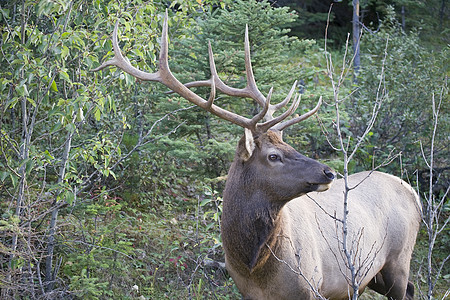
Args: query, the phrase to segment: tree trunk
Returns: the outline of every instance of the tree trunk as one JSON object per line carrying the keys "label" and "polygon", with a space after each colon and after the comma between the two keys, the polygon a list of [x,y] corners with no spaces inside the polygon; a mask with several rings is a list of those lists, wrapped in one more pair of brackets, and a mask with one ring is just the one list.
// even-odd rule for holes
{"label": "tree trunk", "polygon": [[353,26],[352,25],[353,35],[353,47],[354,59],[353,63],[354,71],[354,80],[356,83],[357,79],[356,78],[359,72],[360,64],[360,34],[359,13],[360,7],[359,0],[353,0],[353,16],[352,20]]}
{"label": "tree trunk", "polygon": [[439,30],[442,31],[443,29],[444,14],[445,10],[445,5],[447,0],[442,0],[441,3],[441,7],[439,11]]}
{"label": "tree trunk", "polygon": [[402,5],[401,10],[401,17],[402,23],[401,21],[402,26],[402,30],[405,31],[405,6]]}
{"label": "tree trunk", "polygon": [[[22,133],[20,150],[18,159],[23,163],[19,170],[19,174],[20,178],[15,210],[15,216],[20,218],[22,214],[22,209],[25,199],[26,177],[26,165],[25,160],[29,159],[29,149],[31,137],[31,133],[29,132],[28,119],[27,101],[26,97],[22,97],[21,101],[22,121]],[[16,256],[18,244],[18,234],[14,233],[12,237],[10,257],[9,256],[8,264],[9,272],[7,272],[6,281],[8,284],[12,282],[12,276],[13,272],[12,267]],[[22,1],[21,22],[21,43],[25,45],[25,35],[24,35],[26,24],[25,5],[25,1]],[[13,293],[12,297],[15,298],[15,288],[9,289],[8,287],[2,290],[2,296],[9,297],[9,292]],[[24,71],[22,70],[20,74],[20,80],[24,79]]]}
{"label": "tree trunk", "polygon": [[[46,262],[45,277],[45,281],[46,291],[49,292],[53,290],[54,286],[54,281],[56,277],[56,272],[53,271],[53,260],[55,244],[55,237],[57,225],[58,211],[59,213],[58,203],[59,205],[58,196],[62,193],[62,188],[57,194],[53,203],[53,209],[49,226],[48,240]],[[62,184],[64,180],[66,168],[68,160],[71,147],[72,138],[74,133],[69,131],[67,138],[58,177],[58,184]]]}

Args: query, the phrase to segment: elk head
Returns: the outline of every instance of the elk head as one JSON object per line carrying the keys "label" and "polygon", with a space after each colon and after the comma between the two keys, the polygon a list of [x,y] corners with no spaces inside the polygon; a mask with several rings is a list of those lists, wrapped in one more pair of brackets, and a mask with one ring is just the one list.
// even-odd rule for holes
{"label": "elk head", "polygon": [[[117,37],[119,20],[116,22],[112,37],[114,57],[92,71],[98,71],[110,66],[116,66],[134,77],[143,81],[154,81],[162,83],[172,91],[178,94],[194,104],[219,117],[245,128],[245,134],[238,147],[235,162],[249,167],[252,171],[261,174],[271,174],[270,178],[279,178],[275,181],[282,186],[291,184],[298,187],[291,193],[283,195],[283,199],[289,200],[296,196],[315,190],[319,191],[326,190],[334,177],[333,172],[327,167],[311,159],[307,158],[282,141],[282,130],[289,126],[302,121],[315,114],[321,105],[322,99],[320,98],[315,108],[303,115],[288,119],[295,111],[299,104],[300,96],[296,95],[288,109],[276,117],[273,116],[274,112],[286,106],[291,100],[297,84],[296,80],[285,99],[276,105],[270,103],[273,88],[271,88],[267,96],[263,95],[257,87],[251,65],[248,31],[247,25],[245,32],[245,65],[247,81],[246,87],[239,89],[228,86],[218,77],[210,42],[208,46],[211,77],[209,80],[197,81],[183,84],[176,79],[170,70],[168,62],[168,16],[166,11],[163,26],[159,59],[159,68],[157,72],[153,73],[144,72],[132,66],[129,61],[122,56]],[[231,96],[253,99],[262,107],[261,111],[250,119],[219,107],[214,104],[216,90]],[[191,87],[209,86],[211,90],[209,99],[205,99],[190,90]],[[279,189],[273,186],[274,191]]]}
{"label": "elk head", "polygon": [[[253,138],[253,133],[246,130],[246,134],[241,141],[241,144],[251,145],[251,154],[249,154],[248,146],[239,145],[235,161],[241,165],[243,169],[242,173],[249,177],[253,178],[255,188],[264,189],[272,196],[270,198],[277,202],[284,202],[312,191],[324,191],[328,189],[335,176],[333,172],[328,166],[324,165],[297,152],[294,148],[282,141],[281,132],[274,130],[270,130]],[[249,180],[242,179],[243,182],[248,182]]]}

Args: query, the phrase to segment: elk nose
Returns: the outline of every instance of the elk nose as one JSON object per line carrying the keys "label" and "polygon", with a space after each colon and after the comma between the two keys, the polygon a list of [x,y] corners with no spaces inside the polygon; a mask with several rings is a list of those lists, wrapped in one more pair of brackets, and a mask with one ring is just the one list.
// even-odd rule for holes
{"label": "elk nose", "polygon": [[326,169],[323,171],[325,175],[329,180],[333,180],[335,179],[335,175],[334,172],[330,169]]}

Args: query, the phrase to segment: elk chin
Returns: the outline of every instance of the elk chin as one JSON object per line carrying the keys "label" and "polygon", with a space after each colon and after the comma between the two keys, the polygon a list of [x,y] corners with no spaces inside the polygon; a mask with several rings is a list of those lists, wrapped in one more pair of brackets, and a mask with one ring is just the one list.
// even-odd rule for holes
{"label": "elk chin", "polygon": [[330,182],[325,184],[321,184],[315,185],[318,187],[314,190],[317,192],[323,192],[327,190],[331,187],[332,183],[333,182]]}

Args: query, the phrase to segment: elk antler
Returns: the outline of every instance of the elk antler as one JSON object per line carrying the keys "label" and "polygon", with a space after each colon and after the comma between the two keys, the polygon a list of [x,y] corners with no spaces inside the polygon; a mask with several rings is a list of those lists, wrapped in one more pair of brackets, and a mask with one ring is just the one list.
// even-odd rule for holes
{"label": "elk antler", "polygon": [[[242,127],[247,128],[254,132],[264,132],[270,129],[282,130],[291,125],[299,122],[314,114],[319,109],[321,102],[321,98],[314,109],[298,117],[282,122],[284,119],[293,114],[299,105],[300,97],[296,95],[289,109],[274,119],[273,114],[276,110],[287,105],[293,95],[297,82],[295,82],[286,98],[281,102],[275,105],[270,104],[270,100],[272,93],[272,87],[266,97],[261,93],[257,87],[251,65],[249,41],[248,36],[248,28],[246,25],[245,36],[245,66],[247,78],[247,84],[245,88],[241,89],[231,87],[227,85],[219,78],[214,61],[211,44],[208,45],[211,76],[209,80],[191,82],[185,85],[178,81],[169,69],[168,58],[168,14],[166,9],[163,26],[159,59],[159,68],[157,72],[153,73],[144,72],[132,66],[130,62],[122,55],[117,38],[118,32],[119,20],[116,22],[113,33],[112,38],[114,57],[97,68],[93,69],[94,72],[98,71],[110,66],[115,66],[121,69],[127,73],[143,81],[154,81],[162,83],[174,92],[178,94],[194,104],[219,117]],[[214,104],[216,89],[227,95],[254,99],[263,109],[256,115],[250,119],[221,108]],[[204,99],[193,92],[188,88],[200,86],[211,86],[211,92],[208,100]],[[266,121],[258,124],[262,119]]]}

